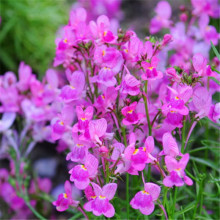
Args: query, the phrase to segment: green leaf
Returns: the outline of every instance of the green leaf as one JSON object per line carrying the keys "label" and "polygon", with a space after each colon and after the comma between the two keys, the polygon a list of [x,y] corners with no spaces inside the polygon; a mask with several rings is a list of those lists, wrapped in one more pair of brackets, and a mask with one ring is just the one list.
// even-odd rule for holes
{"label": "green leaf", "polygon": [[219,82],[216,78],[212,77],[208,77],[217,83],[219,86],[220,84],[220,80]]}
{"label": "green leaf", "polygon": [[192,150],[191,150],[187,153],[191,153],[189,154],[196,152],[206,150],[206,149],[214,151],[215,150],[220,150],[220,148],[219,147],[205,146],[204,147],[196,148]]}
{"label": "green leaf", "polygon": [[206,160],[204,159],[191,156],[190,155],[190,159],[196,162],[210,167],[218,172],[220,172],[218,165],[217,165],[213,162],[210,160]]}
{"label": "green leaf", "polygon": [[182,215],[182,214],[187,212],[195,207],[196,201],[194,201],[192,202],[183,209],[177,212],[176,213],[177,217],[178,215]]}
{"label": "green leaf", "polygon": [[220,62],[220,55],[216,48],[213,44],[211,40],[211,45],[214,52],[216,56],[219,60]]}

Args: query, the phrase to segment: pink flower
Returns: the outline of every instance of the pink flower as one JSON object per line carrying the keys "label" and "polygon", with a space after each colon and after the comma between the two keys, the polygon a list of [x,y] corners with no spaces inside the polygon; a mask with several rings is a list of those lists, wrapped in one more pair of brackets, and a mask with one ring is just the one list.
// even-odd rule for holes
{"label": "pink flower", "polygon": [[113,109],[115,102],[115,101],[117,97],[117,92],[115,88],[113,87],[108,87],[104,93],[102,95],[98,96],[97,101],[96,99],[95,107],[96,107],[98,112],[102,112],[103,114],[107,111],[109,111],[109,107],[111,109]]}
{"label": "pink flower", "polygon": [[155,144],[154,143],[154,138],[152,136],[148,136],[144,144],[144,148],[146,152],[147,156],[148,160],[147,158],[147,163],[152,163],[157,160],[155,157],[153,157],[151,153],[154,151]]}
{"label": "pink flower", "polygon": [[52,130],[51,131],[51,136],[53,140],[57,140],[61,138],[65,132],[69,130],[70,132],[70,126],[72,123],[74,117],[74,113],[73,109],[71,105],[64,105],[62,111],[61,110],[61,115],[58,115],[58,117],[53,119],[51,122],[51,126]]}
{"label": "pink flower", "polygon": [[171,80],[179,83],[180,81],[181,83],[181,76],[179,75],[178,74],[174,68],[172,67],[166,69],[166,74]]}
{"label": "pink flower", "polygon": [[144,190],[137,193],[131,201],[130,204],[134,209],[139,209],[141,213],[145,215],[149,215],[153,212],[155,207],[154,203],[158,198],[161,190],[159,186],[153,183],[145,183],[144,188]]}
{"label": "pink flower", "polygon": [[166,176],[163,181],[163,184],[168,187],[176,186],[179,187],[184,185],[184,181],[187,185],[192,185],[193,183],[191,179],[185,174],[184,170],[186,167],[189,160],[189,154],[184,154],[186,155],[183,155],[180,161],[178,161],[172,157],[170,156],[166,156],[165,158],[165,162],[167,169],[169,173],[169,176]]}
{"label": "pink flower", "polygon": [[220,102],[219,102],[214,105],[212,105],[209,113],[209,118],[216,123],[219,123],[220,115]]}
{"label": "pink flower", "polygon": [[75,124],[73,128],[73,132],[83,132],[83,134],[88,127],[89,122],[92,118],[93,116],[93,108],[92,106],[88,106],[84,111],[83,108],[80,106],[76,106],[76,111],[78,119],[78,123]]}
{"label": "pink flower", "polygon": [[70,85],[67,85],[62,88],[60,96],[64,102],[68,103],[76,100],[79,99],[82,94],[84,88],[85,82],[85,77],[83,73],[84,72],[76,71],[71,75],[70,81]]}
{"label": "pink flower", "polygon": [[205,87],[199,87],[197,88],[196,88],[193,94],[193,100],[192,100],[194,107],[194,109],[197,113],[195,117],[199,117],[200,119],[204,117],[208,116],[211,108],[212,102],[212,97],[210,93],[209,93]]}
{"label": "pink flower", "polygon": [[22,208],[25,204],[24,200],[23,199],[23,198],[18,197],[15,190],[9,183],[6,182],[1,185],[1,195],[6,203],[14,210],[18,210]]}
{"label": "pink flower", "polygon": [[105,217],[110,218],[114,216],[115,212],[115,210],[113,206],[109,201],[112,200],[116,192],[117,188],[117,184],[115,183],[111,183],[107,184],[101,188],[100,186],[94,183],[92,183],[93,188],[94,190],[95,196],[93,196],[93,199],[88,202],[84,204],[84,208],[86,211],[93,212],[94,215],[99,216],[103,214]]}
{"label": "pink flower", "polygon": [[121,113],[122,111],[122,115],[126,116],[125,117],[122,121],[123,124],[126,125],[136,124],[140,121],[139,120],[143,118],[143,115],[139,113],[136,113],[135,111],[137,104],[137,102],[133,102],[133,103],[128,106],[127,106],[123,108],[122,107]]}
{"label": "pink flower", "polygon": [[24,91],[28,90],[30,85],[30,81],[32,76],[32,71],[31,67],[27,65],[23,62],[21,62],[19,66],[18,72],[19,78],[19,80],[17,84],[18,89],[23,92]]}
{"label": "pink flower", "polygon": [[198,15],[206,14],[212,17],[217,18],[219,17],[219,11],[220,5],[218,4],[218,0],[191,0],[192,6],[194,7],[193,14]]}
{"label": "pink flower", "polygon": [[97,18],[97,23],[93,22],[95,21],[90,21],[89,26],[92,33],[94,37],[100,39],[102,42],[107,43],[115,43],[117,39],[117,38],[110,29],[110,23],[108,17],[104,15],[102,15]]}
{"label": "pink flower", "polygon": [[106,87],[110,87],[114,86],[117,82],[117,81],[114,76],[117,75],[108,67],[104,67],[99,71],[98,75],[95,76],[91,78],[91,82],[97,82],[97,83],[105,85]]}
{"label": "pink flower", "polygon": [[2,119],[0,121],[0,132],[3,132],[9,129],[14,122],[14,121],[16,117],[16,113],[12,112],[6,112],[2,115]]}
{"label": "pink flower", "polygon": [[[132,76],[128,70],[127,71],[127,73],[124,78],[120,86],[120,89],[123,94],[128,94],[132,96],[135,96],[139,94],[140,92],[140,84],[141,84],[139,80],[137,80],[133,75]],[[124,68],[128,69],[126,67]]]}
{"label": "pink flower", "polygon": [[162,106],[162,111],[166,116],[169,112],[172,113],[178,113],[182,115],[188,115],[189,111],[189,110],[185,105],[185,103],[189,100],[192,95],[193,90],[192,89],[190,86],[179,86],[176,90],[170,87],[167,88],[171,91],[171,96],[170,101]]}
{"label": "pink flower", "polygon": [[71,173],[70,180],[74,182],[76,187],[79,189],[84,189],[88,186],[90,182],[90,178],[94,178],[96,175],[98,166],[98,162],[97,158],[90,154],[88,154],[83,165],[77,165],[69,171],[70,175]]}
{"label": "pink flower", "polygon": [[76,207],[79,203],[79,201],[76,201],[72,199],[72,187],[69,181],[66,181],[64,186],[65,190],[65,193],[63,193],[59,195],[57,200],[52,203],[55,207],[56,206],[57,211],[60,211],[61,212],[66,210],[70,207],[68,206],[72,206]]}
{"label": "pink flower", "polygon": [[83,144],[78,143],[76,144],[72,147],[71,152],[67,154],[66,160],[70,160],[74,162],[84,162],[85,159],[88,153],[88,147]]}
{"label": "pink flower", "polygon": [[175,157],[180,155],[179,149],[177,144],[176,141],[171,134],[171,133],[168,132],[163,135],[163,149],[160,154],[161,155],[168,155],[172,157]]}
{"label": "pink flower", "polygon": [[150,24],[150,33],[153,34],[154,34],[160,31],[162,28],[166,28],[170,27],[171,21],[169,20],[171,16],[172,12],[172,10],[170,4],[166,1],[160,1],[157,5],[155,9],[156,15],[151,21]]}
{"label": "pink flower", "polygon": [[202,54],[198,53],[194,55],[192,59],[193,65],[193,66],[195,70],[198,74],[200,76],[214,76],[215,78],[215,73],[212,71],[210,66],[208,65],[207,64],[207,60]]}
{"label": "pink flower", "polygon": [[158,63],[158,58],[156,57],[152,57],[150,64],[149,62],[142,62],[142,65],[144,69],[145,73],[143,74],[142,75],[142,79],[145,80],[152,80],[161,79],[163,77],[163,73],[162,72],[157,70],[156,68]]}
{"label": "pink flower", "polygon": [[89,131],[91,140],[95,143],[103,144],[102,143],[100,139],[102,137],[106,134],[107,127],[107,123],[106,119],[102,118],[103,119],[94,120],[90,121],[89,126]]}
{"label": "pink flower", "polygon": [[124,61],[122,56],[120,52],[116,49],[112,47],[108,47],[104,45],[100,46],[98,46],[95,48],[94,55],[94,59],[96,63],[102,67],[106,67],[110,68],[116,75],[121,69]]}

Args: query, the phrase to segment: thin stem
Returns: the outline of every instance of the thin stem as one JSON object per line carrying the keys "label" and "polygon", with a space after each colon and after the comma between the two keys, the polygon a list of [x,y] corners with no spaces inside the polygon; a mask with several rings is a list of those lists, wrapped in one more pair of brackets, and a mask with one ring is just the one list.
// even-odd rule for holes
{"label": "thin stem", "polygon": [[127,215],[127,219],[129,219],[129,205],[130,207],[129,200],[129,175],[130,174],[126,173],[126,203]]}
{"label": "thin stem", "polygon": [[[129,205],[130,207],[129,200],[129,175],[130,174],[126,173],[126,203],[127,215],[127,219],[129,219]],[[126,132],[125,127],[122,127],[122,131],[124,142],[125,147],[127,147]]]}
{"label": "thin stem", "polygon": [[150,121],[149,113],[148,108],[147,97],[144,95],[147,95],[147,90],[148,82],[146,79],[145,84],[145,94],[142,95],[144,102],[145,106],[145,110],[147,119],[149,132],[149,136],[153,135],[152,134],[152,129]]}
{"label": "thin stem", "polygon": [[151,164],[148,164],[148,168],[147,177],[147,182],[150,182],[151,172]]}
{"label": "thin stem", "polygon": [[25,203],[36,217],[42,220],[43,220],[47,219],[43,217],[40,213],[36,211],[32,205],[30,204],[28,194],[27,196],[27,191],[24,195],[22,188],[22,181],[20,173],[19,175],[20,169],[20,161],[19,159],[17,163],[15,163],[16,167],[15,172],[16,170],[16,178],[18,182],[19,192],[19,196],[24,199]]}
{"label": "thin stem", "polygon": [[194,121],[191,126],[186,139],[184,147],[184,152],[186,149],[186,147],[187,145],[192,132],[195,127],[197,123],[197,121]]}
{"label": "thin stem", "polygon": [[186,125],[186,116],[184,116],[183,121],[182,136],[182,142],[181,149],[181,153],[184,153],[185,139]]}
{"label": "thin stem", "polygon": [[126,131],[125,127],[122,127],[122,133],[124,141],[125,148],[127,145],[126,132]]}
{"label": "thin stem", "polygon": [[173,205],[172,214],[174,220],[175,207],[177,194],[178,188],[178,187],[175,186],[174,194]]}
{"label": "thin stem", "polygon": [[90,219],[88,217],[81,206],[80,205],[77,209],[82,213],[86,220]]}

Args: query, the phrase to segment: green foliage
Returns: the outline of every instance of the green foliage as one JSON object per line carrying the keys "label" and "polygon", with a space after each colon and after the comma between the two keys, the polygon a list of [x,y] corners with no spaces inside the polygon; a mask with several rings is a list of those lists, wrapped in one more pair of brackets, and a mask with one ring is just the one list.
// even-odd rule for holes
{"label": "green foliage", "polygon": [[20,1],[12,0],[1,0],[1,7],[0,5],[2,24],[1,22],[0,41],[0,56],[1,74],[10,70],[16,72],[20,61],[24,61],[33,68],[34,72],[38,74],[41,78],[44,75],[45,71],[50,65],[52,63],[55,52],[55,34],[61,25],[67,23],[68,19],[70,6],[66,0],[18,0]]}

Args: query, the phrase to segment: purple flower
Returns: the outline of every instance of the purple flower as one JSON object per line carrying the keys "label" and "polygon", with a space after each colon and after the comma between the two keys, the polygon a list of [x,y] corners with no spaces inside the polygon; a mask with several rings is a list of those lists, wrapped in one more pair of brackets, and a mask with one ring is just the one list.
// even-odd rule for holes
{"label": "purple flower", "polygon": [[84,88],[85,82],[85,77],[83,73],[84,72],[76,71],[74,72],[73,72],[69,81],[70,83],[70,85],[68,85],[64,86],[61,90],[61,92],[60,96],[64,102],[68,103],[76,100],[79,99],[82,94]]}
{"label": "purple flower", "polygon": [[64,186],[65,190],[65,193],[63,193],[59,195],[57,200],[53,202],[53,205],[56,206],[57,211],[60,211],[61,212],[66,210],[70,207],[68,206],[72,206],[76,207],[79,203],[79,201],[76,201],[72,199],[72,187],[69,181],[66,181]]}
{"label": "purple flower", "polygon": [[137,102],[133,102],[133,103],[128,106],[127,106],[123,108],[122,107],[121,113],[122,111],[122,115],[126,116],[125,117],[122,121],[123,124],[126,125],[136,124],[140,121],[139,120],[143,118],[143,115],[139,113],[136,113],[135,111],[137,104]]}
{"label": "purple flower", "polygon": [[175,157],[180,155],[179,149],[177,144],[176,141],[171,134],[171,133],[168,132],[163,135],[163,149],[160,154],[161,155],[168,155],[172,157]]}
{"label": "purple flower", "polygon": [[153,183],[145,183],[144,188],[145,189],[137,193],[131,201],[130,204],[134,209],[139,209],[141,213],[145,215],[149,215],[153,212],[155,207],[154,203],[158,198],[161,190],[159,186]]}
{"label": "purple flower", "polygon": [[153,34],[154,34],[160,31],[162,28],[166,28],[170,27],[171,21],[169,20],[171,16],[172,12],[172,10],[170,4],[166,1],[160,1],[157,5],[155,9],[156,15],[151,21],[150,24],[150,33]]}
{"label": "purple flower", "polygon": [[12,112],[5,112],[3,115],[1,120],[0,121],[0,132],[3,132],[9,129],[13,123],[15,119],[16,115],[16,113]]}
{"label": "purple flower", "polygon": [[169,176],[166,176],[163,181],[163,184],[168,187],[173,187],[174,185],[178,187],[182,186],[184,185],[184,181],[187,185],[192,185],[193,183],[191,179],[187,176],[186,175],[184,171],[186,167],[189,160],[189,154],[184,154],[180,160],[181,161],[178,161],[172,157],[170,156],[166,156],[165,158],[165,162],[167,169],[169,173]]}
{"label": "purple flower", "polygon": [[98,165],[98,159],[92,155],[90,154],[88,154],[83,165],[77,165],[69,171],[70,175],[71,173],[70,180],[74,182],[76,187],[79,189],[84,189],[88,186],[90,182],[90,178],[94,178],[96,176]]}
{"label": "purple flower", "polygon": [[160,71],[156,69],[158,62],[158,61],[157,57],[153,56],[155,57],[152,57],[150,64],[149,62],[142,62],[142,65],[144,69],[145,73],[143,74],[142,75],[142,79],[145,80],[152,80],[161,79],[163,77],[163,73]]}
{"label": "purple flower", "polygon": [[93,188],[94,190],[95,196],[93,196],[93,199],[88,202],[84,204],[84,208],[86,211],[93,212],[94,215],[98,216],[102,215],[102,214],[108,218],[110,218],[114,216],[115,212],[115,210],[113,206],[109,201],[112,200],[116,192],[117,188],[117,184],[115,183],[111,183],[107,184],[101,188],[100,186],[94,183],[92,183]]}

